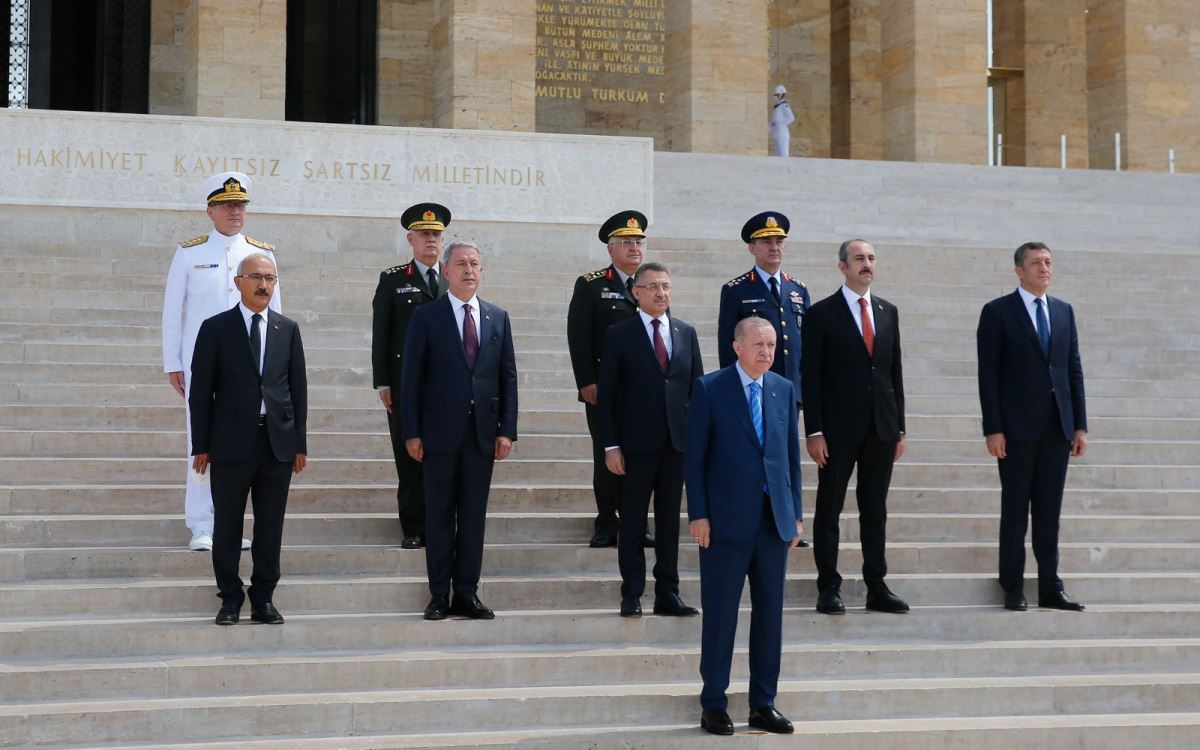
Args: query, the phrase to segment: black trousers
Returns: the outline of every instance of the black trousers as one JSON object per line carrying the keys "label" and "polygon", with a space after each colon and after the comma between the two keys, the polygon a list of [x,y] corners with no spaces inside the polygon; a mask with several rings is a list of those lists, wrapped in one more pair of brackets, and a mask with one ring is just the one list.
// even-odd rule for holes
{"label": "black trousers", "polygon": [[612,537],[617,535],[619,530],[618,511],[620,506],[623,483],[623,477],[612,473],[606,466],[604,446],[600,444],[597,434],[596,419],[596,407],[585,403],[585,411],[589,433],[591,437],[593,461],[593,487],[597,513],[594,523],[594,532],[607,534]]}
{"label": "black trousers", "polygon": [[292,462],[279,462],[271,449],[266,426],[257,429],[255,459],[243,462],[214,462],[210,464],[214,519],[212,559],[219,595],[225,602],[234,601],[240,606],[244,600],[243,582],[239,575],[241,544],[247,498],[252,502],[254,516],[252,548],[253,570],[248,595],[253,606],[258,607],[271,601],[280,576],[280,556],[286,501],[292,475]]}
{"label": "black trousers", "polygon": [[679,524],[683,483],[684,455],[671,447],[668,442],[657,451],[624,454],[626,472],[622,490],[618,542],[618,559],[622,580],[622,598],[640,597],[645,591],[646,565],[644,539],[647,528],[647,512],[653,495],[656,534],[654,575],[656,597],[679,592],[678,566]]}
{"label": "black trousers", "polygon": [[1050,422],[1042,440],[1030,442],[1006,441],[1006,458],[998,460],[1002,488],[999,542],[999,568],[1000,582],[1005,591],[1020,592],[1024,587],[1025,537],[1029,518],[1032,517],[1032,547],[1038,566],[1038,584],[1039,596],[1063,591],[1063,583],[1057,574],[1059,521],[1071,444],[1064,438],[1056,409],[1052,409]]}
{"label": "black trousers", "polygon": [[398,480],[397,493],[398,514],[402,530],[404,536],[423,535],[425,531],[425,503],[422,464],[410,457],[405,447],[398,401],[399,389],[392,389],[395,398],[392,413],[387,415]]}
{"label": "black trousers", "polygon": [[426,509],[426,549],[427,571],[430,591],[433,596],[447,596],[452,589],[457,594],[469,595],[477,592],[482,563],[487,504],[494,463],[494,446],[485,453],[478,447],[472,416],[463,444],[458,451],[450,453],[425,453],[423,462]]}
{"label": "black trousers", "polygon": [[879,439],[873,423],[865,438],[857,441],[827,441],[829,455],[825,467],[818,469],[818,487],[813,520],[813,552],[818,574],[818,591],[839,590],[842,580],[837,568],[840,533],[839,524],[849,480],[856,466],[858,470],[856,494],[859,513],[860,539],[863,557],[863,578],[868,587],[881,585],[887,572],[885,549],[887,512],[886,499],[894,462],[896,442],[884,442]]}

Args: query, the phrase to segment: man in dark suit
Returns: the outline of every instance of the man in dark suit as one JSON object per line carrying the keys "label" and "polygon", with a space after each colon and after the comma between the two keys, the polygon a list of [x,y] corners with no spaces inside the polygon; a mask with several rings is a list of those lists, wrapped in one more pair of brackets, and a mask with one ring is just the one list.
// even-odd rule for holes
{"label": "man in dark suit", "polygon": [[818,573],[818,612],[844,615],[845,608],[840,596],[841,577],[837,571],[839,522],[849,478],[857,465],[857,495],[864,581],[867,588],[866,609],[896,613],[908,612],[908,605],[892,593],[884,582],[887,571],[885,556],[886,500],[894,461],[901,459],[906,446],[900,336],[897,307],[869,292],[876,265],[875,248],[864,240],[850,240],[840,245],[838,266],[845,278],[845,284],[831,296],[811,306],[802,333],[803,399],[807,451],[818,467],[818,486],[813,523],[813,550]]}
{"label": "man in dark suit", "polygon": [[444,231],[451,219],[450,210],[436,203],[421,203],[410,207],[402,214],[401,223],[408,231],[406,236],[414,257],[406,263],[382,271],[373,299],[372,354],[373,381],[386,412],[398,478],[397,503],[402,535],[401,548],[418,549],[425,544],[425,503],[420,463],[412,459],[405,448],[399,399],[405,337],[413,312],[419,307],[444,295],[448,284],[438,268]]}
{"label": "man in dark suit", "polygon": [[1032,515],[1032,548],[1038,564],[1039,607],[1078,611],[1085,607],[1069,598],[1057,573],[1059,520],[1069,456],[1082,456],[1087,448],[1085,393],[1074,311],[1070,304],[1046,294],[1052,278],[1051,252],[1045,244],[1031,241],[1015,250],[1014,261],[1020,288],[983,306],[977,331],[978,373],[983,429],[989,454],[997,458],[1002,488],[999,548],[999,577],[1008,610],[1027,610],[1024,592],[1024,541],[1028,519]]}
{"label": "man in dark suit", "polygon": [[703,614],[700,670],[704,684],[701,696],[703,729],[713,734],[730,735],[735,730],[726,709],[735,634],[744,582],[749,576],[751,601],[749,724],[753,727],[776,733],[792,733],[792,724],[774,707],[781,657],[783,599],[789,548],[795,547],[802,533],[801,456],[792,382],[770,371],[777,345],[773,324],[759,317],[746,317],[735,326],[733,348],[737,356],[734,365],[706,375],[695,384],[690,404],[687,464],[688,513],[691,533],[700,546],[701,590]]}
{"label": "man in dark suit", "polygon": [[721,368],[731,366],[737,357],[732,346],[734,329],[739,320],[753,315],[770,321],[776,332],[777,349],[771,370],[793,382],[798,407],[802,398],[801,379],[801,332],[805,314],[810,305],[809,293],[805,284],[781,271],[785,242],[791,223],[783,213],[768,211],[757,215],[748,220],[742,228],[741,236],[756,263],[751,270],[727,282],[721,289],[718,323],[718,355]]}
{"label": "man in dark suit", "polygon": [[[200,327],[193,355],[189,399],[194,470],[203,475],[210,465],[214,506],[213,567],[222,603],[215,624],[235,625],[245,596],[250,598],[252,621],[278,625],[285,621],[271,600],[280,576],[280,551],[286,501],[292,473],[300,473],[306,465],[307,386],[303,348],[297,323],[267,308],[278,278],[274,262],[264,254],[251,254],[240,262],[235,283],[242,297],[238,305],[205,321]],[[254,520],[251,587],[244,595],[238,571],[247,494],[253,502]]]}
{"label": "man in dark suit", "polygon": [[401,390],[406,448],[411,458],[422,463],[426,506],[426,563],[431,598],[424,615],[427,620],[443,620],[451,613],[475,619],[493,619],[494,613],[481,602],[477,594],[482,562],[487,503],[494,461],[506,459],[517,436],[517,373],[508,312],[476,297],[484,268],[478,246],[457,241],[446,248],[442,266],[450,288],[447,295],[419,308],[412,316],[405,345]]}
{"label": "man in dark suit", "polygon": [[[647,225],[646,217],[640,212],[629,210],[612,215],[599,229],[600,241],[606,243],[611,262],[610,266],[582,275],[577,279],[569,306],[567,321],[568,347],[580,401],[585,404],[585,412],[593,450],[593,484],[597,513],[589,546],[593,548],[613,547],[617,545],[619,505],[623,479],[606,468],[603,446],[597,434],[596,407],[601,357],[609,327],[636,315],[637,301],[633,294],[632,275],[643,260]],[[653,546],[653,539],[647,539],[647,546]]]}
{"label": "man in dark suit", "polygon": [[624,479],[621,499],[618,558],[622,579],[620,614],[625,617],[641,617],[640,598],[645,588],[646,565],[643,541],[647,526],[647,511],[653,494],[656,531],[655,554],[655,614],[681,616],[698,614],[698,610],[685,604],[678,594],[678,553],[679,519],[683,482],[683,461],[687,432],[687,406],[693,382],[704,373],[695,328],[669,314],[671,286],[667,267],[657,263],[644,263],[634,274],[634,291],[639,307],[638,316],[611,326],[601,364],[597,410],[599,433],[606,450],[606,466]]}

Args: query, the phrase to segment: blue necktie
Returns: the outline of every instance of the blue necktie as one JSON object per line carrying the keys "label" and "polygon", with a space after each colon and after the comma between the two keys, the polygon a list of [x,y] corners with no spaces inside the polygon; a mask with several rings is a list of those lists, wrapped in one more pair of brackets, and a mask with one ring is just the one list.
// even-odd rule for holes
{"label": "blue necktie", "polygon": [[1044,354],[1048,357],[1050,348],[1050,333],[1048,321],[1044,306],[1044,301],[1040,298],[1035,298],[1036,310],[1036,331],[1038,339]]}
{"label": "blue necktie", "polygon": [[764,442],[763,422],[759,395],[760,387],[756,381],[749,384],[749,405],[751,418],[761,448]]}

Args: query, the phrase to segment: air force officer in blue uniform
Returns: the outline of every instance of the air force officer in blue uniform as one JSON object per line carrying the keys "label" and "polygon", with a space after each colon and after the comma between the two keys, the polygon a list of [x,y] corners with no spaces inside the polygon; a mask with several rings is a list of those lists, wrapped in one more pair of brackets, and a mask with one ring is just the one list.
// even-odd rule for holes
{"label": "air force officer in blue uniform", "polygon": [[790,226],[788,218],[779,212],[769,211],[753,216],[743,227],[741,235],[756,263],[751,270],[727,282],[721,289],[718,325],[718,357],[721,368],[729,367],[737,358],[733,348],[734,328],[739,320],[752,316],[767,319],[775,329],[777,346],[771,370],[792,382],[798,407],[801,401],[801,328],[805,313],[810,305],[809,293],[805,284],[781,271],[785,242]]}
{"label": "air force officer in blue uniform", "polygon": [[740,321],[734,331],[735,364],[700,378],[693,388],[689,410],[686,486],[691,535],[699,544],[702,610],[702,727],[712,734],[729,735],[735,731],[726,709],[731,660],[744,581],[749,578],[751,591],[749,723],[752,727],[775,733],[792,733],[793,725],[774,708],[781,657],[782,608],[789,548],[795,547],[802,532],[801,455],[793,383],[770,371],[777,347],[774,328],[768,320],[751,316]]}

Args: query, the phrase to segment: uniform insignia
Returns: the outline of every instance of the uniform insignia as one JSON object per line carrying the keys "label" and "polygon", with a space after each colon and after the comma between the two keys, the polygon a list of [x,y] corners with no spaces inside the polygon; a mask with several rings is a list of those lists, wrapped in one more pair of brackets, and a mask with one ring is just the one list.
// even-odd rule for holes
{"label": "uniform insignia", "polygon": [[774,216],[768,216],[766,220],[765,226],[768,228],[778,228],[778,222]]}
{"label": "uniform insignia", "polygon": [[411,277],[414,275],[414,265],[410,263],[406,265],[406,276]]}
{"label": "uniform insignia", "polygon": [[423,212],[422,219],[424,221],[434,221],[436,217],[435,213],[431,210],[427,210]]}
{"label": "uniform insignia", "polygon": [[741,300],[742,304],[746,304],[765,303],[765,298],[759,298],[757,299],[749,299]]}
{"label": "uniform insignia", "polygon": [[245,239],[250,245],[265,250],[273,252],[276,248],[275,246],[255,239],[247,236]]}
{"label": "uniform insignia", "polygon": [[606,280],[613,280],[615,275],[612,269],[606,269],[605,276]]}
{"label": "uniform insignia", "polygon": [[747,273],[733,279],[727,282],[726,286],[731,287],[735,286],[748,279],[751,274]]}
{"label": "uniform insignia", "polygon": [[400,265],[394,266],[383,271],[384,274],[390,274],[395,273],[405,268],[404,264]]}
{"label": "uniform insignia", "polygon": [[606,277],[608,269],[600,269],[584,274],[583,279],[587,282],[591,282]]}
{"label": "uniform insignia", "polygon": [[208,235],[202,235],[180,243],[180,247],[185,248],[190,248],[205,243],[208,239]]}
{"label": "uniform insignia", "polygon": [[409,285],[411,286],[399,287],[394,291],[398,294],[413,293],[420,293],[422,290],[417,287]]}
{"label": "uniform insignia", "polygon": [[636,218],[630,217],[627,222],[627,227],[631,229],[640,229],[639,224]]}
{"label": "uniform insignia", "polygon": [[620,300],[625,298],[625,295],[620,292],[613,291],[609,290],[602,290],[601,293],[600,298],[603,299]]}
{"label": "uniform insignia", "polygon": [[757,281],[757,276],[755,271],[751,270],[748,274],[749,281],[753,283]]}
{"label": "uniform insignia", "polygon": [[197,264],[192,267],[197,270],[203,270],[217,268],[219,267],[219,264]]}

